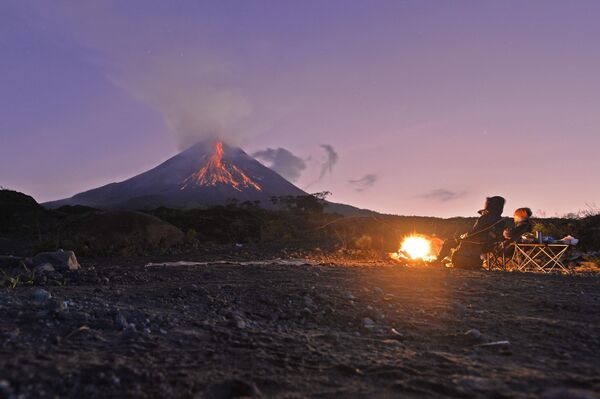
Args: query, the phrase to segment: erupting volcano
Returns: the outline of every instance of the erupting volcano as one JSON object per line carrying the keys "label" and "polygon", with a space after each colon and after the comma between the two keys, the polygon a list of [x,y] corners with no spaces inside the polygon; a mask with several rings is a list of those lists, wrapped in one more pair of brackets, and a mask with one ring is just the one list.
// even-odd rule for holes
{"label": "erupting volcano", "polygon": [[110,184],[78,194],[70,198],[44,204],[50,207],[58,207],[64,205],[85,205],[100,208],[145,209],[161,206],[176,208],[188,208],[224,204],[232,200],[242,201],[259,201],[264,206],[270,206],[270,197],[308,195],[304,191],[294,185],[275,172],[248,155],[240,148],[230,146],[223,142],[210,140],[198,143],[148,171],[124,181]]}
{"label": "erupting volcano", "polygon": [[202,168],[185,179],[181,188],[183,190],[194,185],[201,186],[215,186],[219,184],[224,184],[232,186],[236,190],[241,191],[247,188],[252,188],[257,191],[261,191],[261,186],[247,176],[243,171],[234,164],[223,160],[224,151],[222,142],[218,140],[215,144],[215,151],[206,164]]}

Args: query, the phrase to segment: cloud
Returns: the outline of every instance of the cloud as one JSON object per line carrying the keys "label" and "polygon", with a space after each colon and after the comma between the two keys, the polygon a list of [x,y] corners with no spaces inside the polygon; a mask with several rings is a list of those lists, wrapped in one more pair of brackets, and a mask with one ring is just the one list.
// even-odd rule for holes
{"label": "cloud", "polygon": [[328,144],[323,144],[319,147],[324,148],[326,156],[322,163],[320,167],[320,173],[317,179],[306,186],[305,189],[307,189],[315,184],[319,182],[324,178],[327,173],[332,174],[334,166],[338,162],[339,158],[338,154],[332,146]]}
{"label": "cloud", "polygon": [[337,153],[331,145],[326,144],[322,144],[321,147],[325,150],[327,158],[322,165],[321,169],[321,173],[318,180],[321,180],[327,173],[332,174],[333,168],[337,162],[339,158]]}
{"label": "cloud", "polygon": [[293,182],[297,181],[301,174],[306,168],[306,164],[304,160],[298,157],[285,148],[276,148],[278,149],[267,148],[267,149],[255,152],[252,156],[268,163],[270,168],[285,178]]}
{"label": "cloud", "polygon": [[[256,109],[254,102],[242,87],[242,75],[224,52],[213,48],[205,38],[211,36],[206,21],[194,21],[173,13],[158,13],[154,10],[133,16],[128,13],[128,6],[122,2],[83,2],[57,1],[49,5],[45,3],[31,3],[27,13],[29,22],[45,32],[47,26],[58,32],[61,39],[85,49],[88,61],[99,67],[109,81],[129,94],[132,98],[145,104],[161,115],[168,130],[174,137],[181,150],[203,139],[218,138],[231,143],[237,143],[252,130],[257,121],[252,119]],[[147,7],[163,7],[158,4]],[[199,37],[192,41],[189,37]]]}
{"label": "cloud", "polygon": [[464,196],[466,192],[458,192],[446,189],[441,188],[435,189],[422,195],[421,194],[421,198],[427,199],[439,202],[446,202],[450,201],[455,200]]}
{"label": "cloud", "polygon": [[366,190],[370,188],[376,183],[377,179],[377,175],[373,174],[367,174],[362,177],[358,179],[352,179],[348,181],[351,184],[355,186],[355,191],[361,192]]}

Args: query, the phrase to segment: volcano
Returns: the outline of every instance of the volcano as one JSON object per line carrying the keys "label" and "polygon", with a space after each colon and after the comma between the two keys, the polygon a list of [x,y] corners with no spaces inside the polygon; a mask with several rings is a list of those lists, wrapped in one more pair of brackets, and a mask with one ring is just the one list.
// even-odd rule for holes
{"label": "volcano", "polygon": [[169,159],[155,168],[119,183],[113,183],[78,194],[70,198],[44,203],[46,207],[55,208],[65,205],[84,205],[99,208],[134,209],[149,209],[161,206],[176,208],[191,208],[222,204],[226,204],[232,200],[242,201],[260,201],[262,206],[269,206],[271,197],[308,195],[304,191],[294,185],[275,172],[248,155],[240,148],[230,146],[220,141],[205,141],[195,145]]}

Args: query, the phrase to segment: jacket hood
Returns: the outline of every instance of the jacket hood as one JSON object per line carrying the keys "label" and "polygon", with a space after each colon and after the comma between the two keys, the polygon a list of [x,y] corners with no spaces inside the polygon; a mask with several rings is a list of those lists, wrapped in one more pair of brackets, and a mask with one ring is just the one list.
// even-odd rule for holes
{"label": "jacket hood", "polygon": [[481,215],[487,213],[501,215],[503,211],[505,200],[502,196],[493,196],[491,197],[487,197],[485,204],[484,209],[477,211]]}

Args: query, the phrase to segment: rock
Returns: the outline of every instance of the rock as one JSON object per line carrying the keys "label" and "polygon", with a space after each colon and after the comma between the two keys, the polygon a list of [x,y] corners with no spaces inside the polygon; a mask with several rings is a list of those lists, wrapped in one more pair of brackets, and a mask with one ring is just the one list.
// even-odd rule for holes
{"label": "rock", "polygon": [[506,348],[510,346],[510,341],[506,340],[502,340],[500,341],[496,341],[486,342],[478,345],[474,345],[477,347],[486,348],[495,348],[493,349],[500,348]]}
{"label": "rock", "polygon": [[247,326],[246,322],[242,319],[240,318],[235,321],[236,325],[237,328],[241,329],[245,329]]}
{"label": "rock", "polygon": [[35,272],[39,274],[47,273],[51,273],[55,271],[55,269],[52,265],[51,263],[44,263],[35,267]]}
{"label": "rock", "polygon": [[261,395],[257,387],[252,383],[237,379],[232,379],[209,385],[205,392],[195,395],[194,398],[199,399],[203,398],[210,399],[224,399],[246,397],[257,397]]}
{"label": "rock", "polygon": [[123,314],[119,312],[118,312],[115,317],[115,322],[118,327],[122,330],[123,330],[127,329],[128,325],[127,321]]}
{"label": "rock", "polygon": [[375,327],[375,323],[371,318],[367,317],[366,317],[364,318],[363,319],[363,324],[365,328],[373,328]]}
{"label": "rock", "polygon": [[466,332],[465,333],[464,335],[469,337],[473,339],[478,341],[482,340],[483,336],[483,335],[479,330],[475,329],[471,329]]}
{"label": "rock", "polygon": [[383,294],[383,289],[382,289],[379,287],[375,287],[373,288],[373,292],[374,292],[378,294]]}
{"label": "rock", "polygon": [[33,263],[36,268],[41,265],[50,264],[56,270],[77,270],[81,267],[73,251],[66,251],[60,250],[53,252],[45,252],[37,254],[33,259]]}
{"label": "rock", "polygon": [[391,328],[391,330],[390,331],[392,336],[397,337],[403,337],[403,334],[396,330],[395,328]]}
{"label": "rock", "polygon": [[314,306],[314,302],[313,301],[309,296],[305,296],[303,299],[304,303],[306,307],[310,307]]}
{"label": "rock", "polygon": [[43,289],[37,289],[33,292],[32,296],[35,301],[41,303],[49,301],[52,297],[51,293]]}

